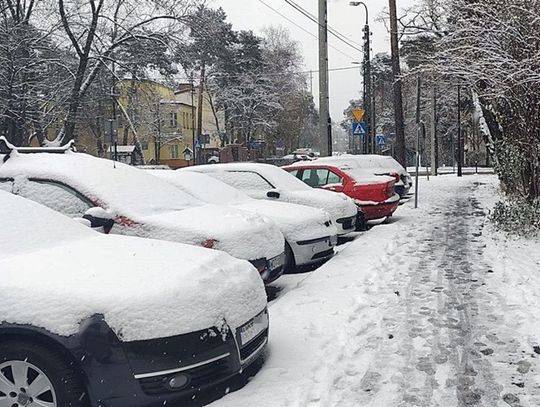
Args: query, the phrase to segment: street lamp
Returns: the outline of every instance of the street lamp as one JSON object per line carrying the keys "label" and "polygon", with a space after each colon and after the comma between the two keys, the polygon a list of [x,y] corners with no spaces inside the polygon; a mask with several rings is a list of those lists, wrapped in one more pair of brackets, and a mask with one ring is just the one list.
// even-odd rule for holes
{"label": "street lamp", "polygon": [[369,11],[367,5],[361,1],[350,1],[349,6],[363,6],[365,10],[366,18],[364,29],[364,46],[363,79],[363,103],[366,114],[367,135],[365,137],[363,149],[365,153],[373,152],[374,150],[372,133],[374,130],[374,108],[372,98],[371,62],[370,61],[370,38],[369,15]]}

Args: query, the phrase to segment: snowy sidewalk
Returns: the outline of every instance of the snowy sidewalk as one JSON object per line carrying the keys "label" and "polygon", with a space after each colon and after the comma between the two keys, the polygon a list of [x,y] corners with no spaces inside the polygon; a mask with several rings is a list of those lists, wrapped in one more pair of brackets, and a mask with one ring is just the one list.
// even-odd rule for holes
{"label": "snowy sidewalk", "polygon": [[390,223],[381,225],[360,236],[323,267],[310,274],[290,277],[299,281],[298,286],[290,287],[270,305],[271,335],[267,361],[261,370],[246,387],[212,404],[217,407],[280,406],[308,407],[471,406],[540,406],[540,378],[535,350],[540,352],[540,332],[537,311],[540,304],[540,244],[508,240],[493,232],[486,219],[487,208],[494,203],[495,181],[494,176],[468,176],[461,179],[443,176],[421,184],[420,209],[414,210],[411,202],[401,207]]}

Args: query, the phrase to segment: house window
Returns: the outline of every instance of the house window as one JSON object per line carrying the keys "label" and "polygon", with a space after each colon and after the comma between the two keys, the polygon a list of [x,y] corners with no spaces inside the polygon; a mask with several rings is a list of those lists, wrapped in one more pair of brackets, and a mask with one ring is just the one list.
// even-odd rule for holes
{"label": "house window", "polygon": [[177,121],[178,117],[177,116],[177,112],[171,112],[169,115],[169,121],[170,127],[175,128],[177,127]]}
{"label": "house window", "polygon": [[171,145],[170,148],[171,154],[171,158],[174,159],[178,159],[179,157],[179,149],[178,145]]}

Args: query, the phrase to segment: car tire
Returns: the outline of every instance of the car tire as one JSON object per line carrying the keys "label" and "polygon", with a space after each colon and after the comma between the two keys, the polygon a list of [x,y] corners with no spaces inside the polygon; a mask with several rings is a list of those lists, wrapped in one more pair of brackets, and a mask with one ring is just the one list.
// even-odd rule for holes
{"label": "car tire", "polygon": [[[33,399],[49,403],[55,407],[89,407],[87,394],[80,371],[57,352],[39,344],[25,341],[10,341],[0,342],[0,381],[6,381],[13,384],[13,389],[5,394],[0,389],[0,401],[3,396],[13,400],[12,405],[27,405]],[[26,371],[26,378],[24,378],[24,371]]]}
{"label": "car tire", "polygon": [[294,254],[291,247],[288,243],[289,242],[285,242],[285,256],[284,273],[294,273],[296,270],[296,265],[295,261]]}
{"label": "car tire", "polygon": [[367,223],[365,219],[364,214],[360,211],[358,211],[356,221],[356,231],[366,231],[367,229]]}

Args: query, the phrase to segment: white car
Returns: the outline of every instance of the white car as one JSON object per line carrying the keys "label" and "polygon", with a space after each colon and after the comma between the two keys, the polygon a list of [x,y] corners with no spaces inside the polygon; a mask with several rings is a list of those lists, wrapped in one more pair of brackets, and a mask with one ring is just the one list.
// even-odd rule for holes
{"label": "white car", "polygon": [[396,180],[395,191],[403,198],[408,194],[413,183],[410,175],[392,156],[374,155],[358,155],[345,154],[337,156],[318,158],[316,161],[323,164],[341,166],[346,165],[352,168],[358,168],[370,172],[371,174],[383,176],[391,176]]}
{"label": "white car", "polygon": [[0,188],[35,201],[73,218],[87,218],[94,226],[102,227],[105,232],[180,242],[224,251],[237,258],[250,261],[261,273],[264,281],[269,282],[280,276],[283,271],[285,243],[284,237],[277,226],[269,219],[234,208],[226,208],[206,204],[142,170],[120,163],[70,151],[58,153],[23,153],[13,150],[3,161],[0,155]]}
{"label": "white car", "polygon": [[280,228],[286,239],[286,250],[285,271],[292,270],[295,266],[299,267],[321,262],[333,256],[333,248],[337,241],[337,230],[330,220],[329,215],[324,211],[307,206],[288,203],[253,199],[241,191],[205,174],[185,171],[151,171],[152,174],[167,181],[201,201],[226,207],[232,207],[265,216],[274,221]]}
{"label": "white car", "polygon": [[358,209],[353,200],[342,194],[312,188],[279,167],[267,164],[251,163],[230,163],[187,167],[177,171],[194,171],[208,174],[244,192],[252,198],[275,200],[309,206],[324,210],[330,214],[332,221],[337,227],[338,235],[344,235],[355,230]]}
{"label": "white car", "polygon": [[105,236],[37,203],[0,191],[0,316],[0,406],[90,407],[98,405],[140,407],[152,405],[182,405],[184,399],[193,397],[244,370],[262,355],[268,340],[268,318],[264,286],[254,267],[223,252],[170,242],[122,236]]}

